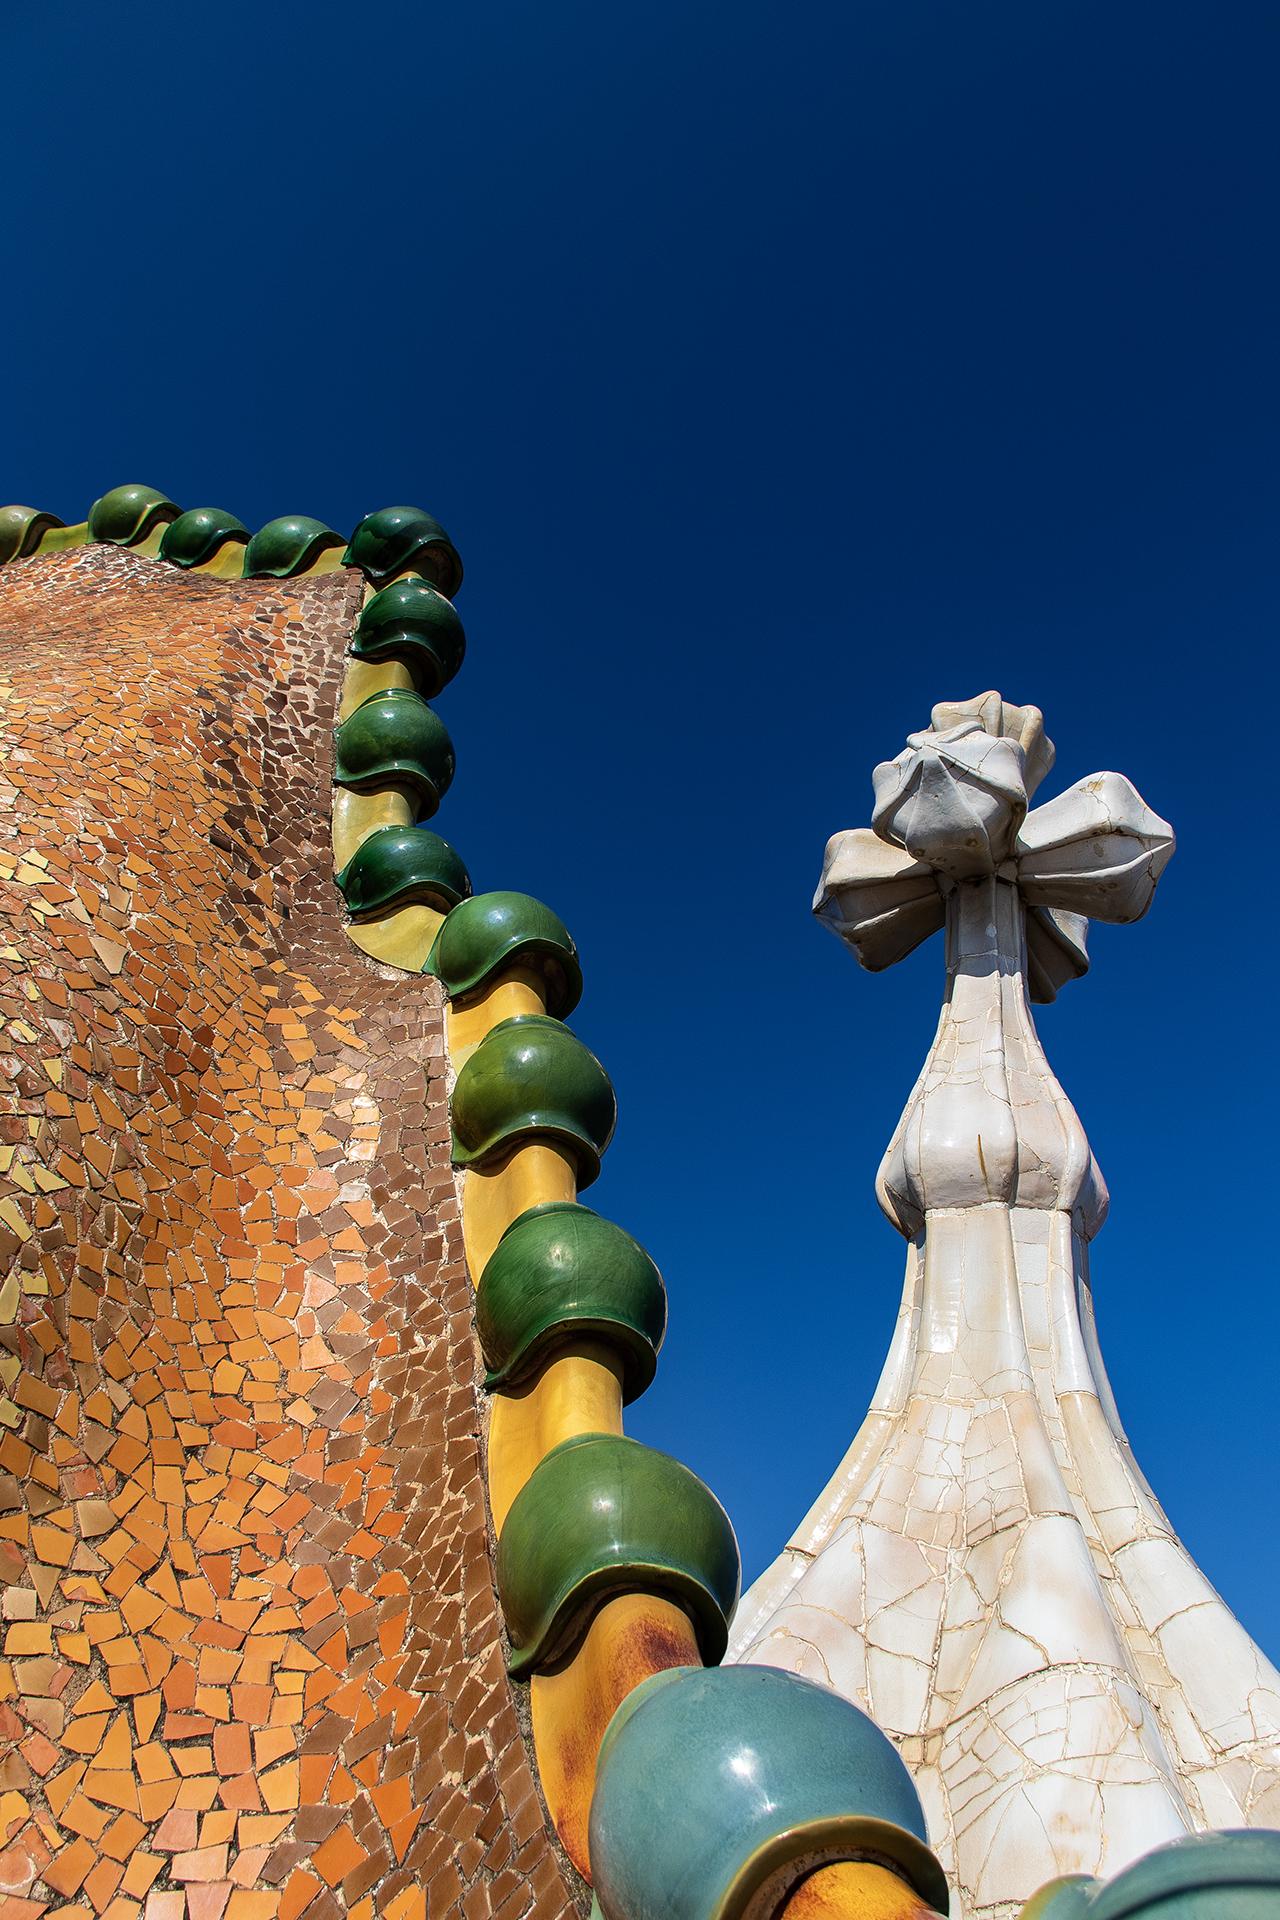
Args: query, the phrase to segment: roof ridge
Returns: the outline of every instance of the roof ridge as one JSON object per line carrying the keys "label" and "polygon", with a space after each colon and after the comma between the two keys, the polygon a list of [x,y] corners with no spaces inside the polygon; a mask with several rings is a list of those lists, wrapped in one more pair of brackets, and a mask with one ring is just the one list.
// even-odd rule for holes
{"label": "roof ridge", "polygon": [[0,562],[97,543],[118,545],[180,567],[210,573],[222,578],[289,577],[347,566],[358,568],[375,588],[408,571],[420,574],[450,600],[463,581],[462,561],[446,530],[428,512],[413,506],[386,506],[362,517],[348,540],[321,521],[297,513],[274,518],[251,535],[245,524],[224,509],[203,506],[184,511],[159,490],[136,482],[113,488],[94,502],[84,522],[68,526],[53,514],[22,505],[0,507]]}

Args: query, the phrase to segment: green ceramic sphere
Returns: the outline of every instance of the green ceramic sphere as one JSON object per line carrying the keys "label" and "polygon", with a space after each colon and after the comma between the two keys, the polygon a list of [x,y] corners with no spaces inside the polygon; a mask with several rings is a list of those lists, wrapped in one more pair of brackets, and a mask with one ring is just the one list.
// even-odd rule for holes
{"label": "green ceramic sphere", "polygon": [[453,748],[446,728],[426,702],[408,689],[390,689],[375,694],[358,706],[336,730],[336,783],[357,791],[388,784],[407,784],[417,790],[427,814],[434,813],[453,778],[455,763]]}
{"label": "green ceramic sphere", "polygon": [[1091,1876],[1071,1875],[1053,1881],[1038,1891],[1021,1911],[1019,1920],[1090,1920],[1092,1894],[1103,1884]]}
{"label": "green ceramic sphere", "polygon": [[[1280,1911],[1280,1833],[1263,1828],[1192,1834],[1148,1854],[1094,1892],[1084,1912],[1088,1920],[1273,1920]],[[1058,1908],[1049,1906],[1046,1916],[1058,1920]]]}
{"label": "green ceramic sphere", "polygon": [[16,558],[25,557],[34,551],[44,533],[50,529],[62,527],[65,523],[55,516],[22,505],[11,505],[0,509],[0,564]]}
{"label": "green ceramic sphere", "polygon": [[476,1328],[488,1370],[485,1383],[488,1389],[518,1386],[536,1374],[561,1345],[580,1338],[600,1338],[616,1351],[623,1364],[623,1401],[635,1400],[651,1383],[666,1327],[666,1293],[657,1267],[645,1250],[618,1226],[577,1203],[554,1201],[526,1210],[506,1229],[483,1271],[476,1298]]}
{"label": "green ceramic sphere", "polygon": [[464,1168],[496,1163],[515,1147],[532,1139],[550,1140],[569,1149],[576,1163],[579,1188],[585,1188],[599,1175],[601,1159],[616,1126],[616,1097],[603,1065],[564,1024],[546,1015],[519,1014],[496,1024],[461,1068],[452,1095],[453,1163]]}
{"label": "green ceramic sphere", "polygon": [[429,699],[435,697],[460,669],[465,651],[465,634],[461,621],[449,600],[427,581],[417,577],[395,581],[374,595],[364,607],[356,627],[351,650],[355,657],[375,662],[395,658],[410,666],[417,691]]}
{"label": "green ceramic sphere", "polygon": [[424,826],[384,826],[375,830],[364,841],[336,879],[350,913],[356,918],[419,900],[447,912],[470,892],[471,880],[460,857],[445,840]]}
{"label": "green ceramic sphere", "polygon": [[241,521],[226,511],[215,508],[198,508],[183,512],[165,528],[160,545],[160,557],[182,568],[194,567],[210,559],[229,541],[246,544],[249,537],[247,529]]}
{"label": "green ceramic sphere", "polygon": [[305,516],[289,515],[267,522],[247,543],[244,560],[243,577],[288,577],[308,570],[323,551],[343,545],[342,537],[319,521]]}
{"label": "green ceramic sphere", "polygon": [[443,527],[430,515],[415,507],[400,506],[384,508],[366,516],[355,529],[344,556],[344,564],[358,567],[375,587],[409,569],[428,578],[448,598],[453,599],[462,580],[462,561]]}
{"label": "green ceramic sphere", "polygon": [[497,1552],[497,1583],[512,1645],[510,1671],[517,1676],[552,1668],[574,1650],[600,1606],[619,1594],[640,1592],[675,1600],[693,1619],[704,1659],[714,1664],[724,1656],[729,1622],[739,1595],[740,1561],[732,1526],[721,1504],[691,1471],[673,1458],[617,1434],[585,1434],[568,1439],[545,1455],[514,1500],[502,1529]]}
{"label": "green ceramic sphere", "polygon": [[843,1697],[790,1673],[760,1665],[736,1665],[708,1670],[684,1667],[655,1674],[628,1695],[609,1724],[600,1749],[590,1820],[589,1849],[596,1898],[607,1920],[737,1920],[766,1885],[780,1893],[823,1863],[869,1855],[891,1865],[921,1898],[945,1915],[949,1902],[946,1880],[929,1846],[919,1796],[894,1746],[872,1721]]}
{"label": "green ceramic sphere", "polygon": [[451,999],[461,999],[484,988],[499,970],[517,962],[541,974],[547,994],[547,1011],[558,1019],[567,1017],[577,1005],[582,993],[582,976],[576,946],[562,922],[546,905],[523,893],[496,891],[475,896],[449,916],[438,932],[424,969],[441,979]]}
{"label": "green ceramic sphere", "polygon": [[89,512],[88,525],[91,541],[132,547],[141,542],[159,525],[173,521],[179,514],[179,507],[154,488],[139,484],[129,484],[111,490],[95,501]]}

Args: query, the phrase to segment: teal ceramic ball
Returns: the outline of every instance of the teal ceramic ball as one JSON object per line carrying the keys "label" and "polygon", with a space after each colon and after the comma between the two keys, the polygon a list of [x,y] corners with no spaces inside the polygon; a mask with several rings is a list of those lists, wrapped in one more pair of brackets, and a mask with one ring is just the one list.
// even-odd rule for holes
{"label": "teal ceramic ball", "polygon": [[[1193,1834],[1152,1852],[1097,1889],[1084,1912],[1086,1920],[1277,1920],[1280,1915],[1280,1833],[1265,1828]],[[1058,1909],[1050,1906],[1046,1915],[1059,1920]]]}
{"label": "teal ceramic ball", "polygon": [[918,1794],[894,1746],[869,1718],[841,1696],[784,1671],[763,1666],[736,1665],[705,1670],[683,1668],[656,1675],[627,1697],[609,1725],[599,1755],[588,1842],[596,1894],[606,1920],[732,1920],[767,1885],[785,1891],[788,1880],[829,1861],[871,1854],[892,1865],[920,1896],[944,1914],[949,1904],[945,1879],[930,1849]]}

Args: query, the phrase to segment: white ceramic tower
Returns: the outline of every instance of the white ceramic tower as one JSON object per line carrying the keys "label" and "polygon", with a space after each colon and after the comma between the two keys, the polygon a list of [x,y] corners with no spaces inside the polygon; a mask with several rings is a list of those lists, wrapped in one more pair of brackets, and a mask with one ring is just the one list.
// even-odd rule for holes
{"label": "white ceramic tower", "polygon": [[1004,1920],[1055,1874],[1111,1874],[1158,1843],[1206,1826],[1280,1825],[1280,1675],[1253,1644],[1176,1537],[1130,1451],[1105,1377],[1092,1312],[1087,1248],[1107,1213],[1107,1191],[1078,1117],[1049,1068],[1030,1011],[1087,968],[1086,920],[1134,921],[1146,911],[1175,841],[1122,775],[1095,774],[1029,813],[1027,800],[1054,761],[1039,713],[990,695],[933,709],[932,724],[875,773],[873,827],[834,836],[814,908],[871,970],[888,966],[945,925],[948,982],[936,1038],[879,1170],[879,1203],[909,1244],[899,1322],[873,1404],[842,1463],[780,1557],[743,1599],[729,1658],[781,1666],[829,1684],[864,1707],[895,1740],[914,1773],[962,1920]]}

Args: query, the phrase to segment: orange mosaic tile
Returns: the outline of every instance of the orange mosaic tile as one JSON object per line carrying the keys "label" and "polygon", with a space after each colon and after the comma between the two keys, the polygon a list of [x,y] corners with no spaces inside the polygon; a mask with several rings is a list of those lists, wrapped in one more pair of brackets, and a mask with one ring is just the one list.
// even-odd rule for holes
{"label": "orange mosaic tile", "polygon": [[222,582],[93,545],[11,564],[0,575],[0,1580],[0,1899],[13,1920],[422,1920],[569,1915],[582,1900],[549,1837],[504,1668],[488,1552],[471,1309],[449,1153],[442,1009],[436,984],[382,971],[344,939],[328,844],[332,716],[361,582],[345,572],[292,581]]}

